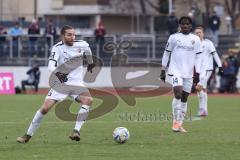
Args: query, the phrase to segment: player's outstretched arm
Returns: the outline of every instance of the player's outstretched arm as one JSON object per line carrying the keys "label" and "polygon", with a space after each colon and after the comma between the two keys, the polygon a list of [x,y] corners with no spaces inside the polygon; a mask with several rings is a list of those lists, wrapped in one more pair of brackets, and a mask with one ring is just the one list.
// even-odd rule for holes
{"label": "player's outstretched arm", "polygon": [[160,79],[165,82],[166,78],[166,71],[165,70],[161,70]]}
{"label": "player's outstretched arm", "polygon": [[166,76],[166,72],[170,58],[170,55],[173,48],[172,43],[172,37],[170,36],[166,45],[165,50],[163,54],[162,61],[162,66],[161,70],[160,79],[165,82]]}
{"label": "player's outstretched arm", "polygon": [[161,70],[160,79],[165,82],[166,77],[166,73],[167,67],[169,61],[170,55],[171,52],[165,50],[163,55],[162,62],[162,66]]}
{"label": "player's outstretched arm", "polygon": [[56,69],[58,64],[57,64],[59,57],[58,49],[54,46],[51,51],[51,54],[49,58],[48,66],[48,70],[51,72],[52,72]]}
{"label": "player's outstretched arm", "polygon": [[213,57],[218,66],[218,67],[222,67],[222,64],[219,56],[216,51],[213,55]]}
{"label": "player's outstretched arm", "polygon": [[89,46],[85,48],[85,52],[84,53],[87,59],[88,66],[87,67],[87,71],[92,73],[92,69],[96,66],[95,65],[93,61],[92,54],[90,47]]}
{"label": "player's outstretched arm", "polygon": [[[48,65],[48,69],[51,73],[55,71],[58,65],[59,54],[58,49],[54,46],[51,51],[51,56],[50,54]],[[67,82],[68,78],[67,77],[68,74],[60,73],[61,72],[56,72],[55,74],[61,83]]]}
{"label": "player's outstretched arm", "polygon": [[203,62],[202,53],[203,51],[202,44],[199,37],[197,37],[196,40],[195,47],[195,51],[194,51],[196,55],[195,58],[195,65],[194,63],[195,67],[195,73],[196,71],[197,75],[193,77],[196,77],[196,82],[197,80],[197,76],[199,80],[199,74],[200,74],[203,63],[201,62]]}
{"label": "player's outstretched arm", "polygon": [[175,44],[174,42],[174,38],[171,36],[170,36],[166,45],[165,48],[162,59],[162,70],[165,70],[166,72],[168,64],[169,63],[170,55],[174,47],[173,43],[174,44]]}
{"label": "player's outstretched arm", "polygon": [[169,62],[170,54],[172,52],[166,51],[165,50],[163,55],[162,62],[162,70],[166,70],[168,62]]}
{"label": "player's outstretched arm", "polygon": [[196,73],[200,73],[201,71],[201,67],[203,66],[200,66],[204,63],[202,63],[202,59],[201,54],[196,54],[195,68],[196,72]]}
{"label": "player's outstretched arm", "polygon": [[218,73],[219,75],[223,75],[223,70],[221,61],[219,56],[216,51],[215,53],[214,51],[213,57],[215,62],[216,62],[219,69]]}

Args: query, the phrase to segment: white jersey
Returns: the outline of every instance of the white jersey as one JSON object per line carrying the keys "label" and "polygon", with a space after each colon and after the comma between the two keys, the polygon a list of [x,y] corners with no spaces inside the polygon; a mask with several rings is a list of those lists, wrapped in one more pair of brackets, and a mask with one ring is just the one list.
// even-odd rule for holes
{"label": "white jersey", "polygon": [[[162,61],[162,66],[166,67],[167,69],[168,74],[171,75],[178,76],[184,78],[191,78],[193,77],[194,65],[196,68],[196,72],[200,73],[200,68],[201,60],[198,55],[202,52],[201,42],[199,37],[195,35],[190,33],[191,34],[186,35],[182,33],[177,33],[172,35],[171,35],[168,40],[165,50]],[[170,56],[170,61],[169,59]]]}
{"label": "white jersey", "polygon": [[213,44],[210,40],[206,39],[205,39],[200,43],[202,43],[203,53],[201,55],[202,62],[201,63],[201,72],[212,71],[213,69],[213,59],[215,60],[218,66],[218,67],[222,67],[220,58],[219,57]]}
{"label": "white jersey", "polygon": [[[78,56],[82,56],[86,53],[91,53],[91,51],[88,43],[84,41],[75,41],[73,45],[74,46],[69,46],[65,45],[62,41],[60,42],[59,42],[51,48],[51,56],[49,57],[49,61],[53,61],[57,64],[54,65],[57,67],[72,58]],[[76,85],[80,84],[83,80],[83,61],[84,60],[80,61],[79,67],[78,67],[69,73],[67,77],[68,79],[69,80],[65,83],[68,84]]]}

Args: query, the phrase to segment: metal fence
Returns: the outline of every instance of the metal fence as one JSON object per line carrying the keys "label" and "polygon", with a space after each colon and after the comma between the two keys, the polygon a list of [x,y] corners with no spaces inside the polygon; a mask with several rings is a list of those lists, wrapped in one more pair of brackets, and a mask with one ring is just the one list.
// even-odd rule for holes
{"label": "metal fence", "polygon": [[128,41],[132,43],[132,47],[126,52],[130,60],[145,61],[157,60],[156,59],[156,42],[155,35],[151,34],[129,34],[125,35],[122,35],[120,39],[122,40],[120,41]]}
{"label": "metal fence", "polygon": [[18,36],[4,35],[0,35],[0,60],[1,58],[0,64],[4,62],[4,60],[8,60],[10,62],[16,60],[14,61],[27,60],[29,65],[30,61],[34,59],[36,60],[40,60],[46,62],[44,63],[45,65],[49,55],[49,50],[50,48],[53,44],[53,36],[51,35],[45,35],[47,36],[39,35],[24,35]]}
{"label": "metal fence", "polygon": [[[77,39],[82,39],[88,42],[92,51],[94,55],[102,59],[105,66],[108,66],[110,63],[112,55],[120,53],[118,48],[113,49],[111,53],[106,51],[103,46],[110,42],[114,44],[117,48],[122,42],[127,41],[131,43],[131,47],[123,52],[128,55],[129,61],[138,61],[143,62],[156,61],[160,61],[161,53],[167,39],[161,42],[161,45],[156,39],[156,35],[150,34],[135,34],[115,35],[109,34],[104,37],[104,42],[101,43],[97,43],[94,35],[77,35]],[[16,65],[15,63],[19,62],[19,65],[30,65],[34,61],[40,61],[42,65],[47,65],[49,54],[49,50],[54,42],[52,36],[34,35],[22,35],[18,37],[14,37],[9,35],[0,35],[0,65]]]}

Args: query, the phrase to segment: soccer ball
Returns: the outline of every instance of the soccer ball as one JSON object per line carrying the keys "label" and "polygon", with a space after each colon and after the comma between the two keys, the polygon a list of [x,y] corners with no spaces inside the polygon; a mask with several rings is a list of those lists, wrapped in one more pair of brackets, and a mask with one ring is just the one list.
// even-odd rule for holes
{"label": "soccer ball", "polygon": [[127,128],[123,127],[118,127],[114,129],[113,134],[113,139],[117,142],[121,144],[126,142],[130,137],[130,134]]}

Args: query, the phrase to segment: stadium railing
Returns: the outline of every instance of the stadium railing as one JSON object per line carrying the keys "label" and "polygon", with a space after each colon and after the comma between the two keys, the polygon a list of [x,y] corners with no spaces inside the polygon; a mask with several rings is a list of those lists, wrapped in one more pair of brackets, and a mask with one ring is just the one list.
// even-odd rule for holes
{"label": "stadium railing", "polygon": [[156,55],[156,39],[155,35],[151,34],[125,34],[120,37],[121,41],[130,41],[132,44],[132,48],[126,52],[128,56],[130,61],[132,60],[143,61],[141,60],[146,61],[157,60]]}
{"label": "stadium railing", "polygon": [[[77,35],[77,39],[82,39],[88,42],[91,48],[94,55],[102,59],[104,63],[104,66],[109,66],[111,62],[111,57],[116,54],[123,53],[127,55],[130,62],[160,62],[167,39],[167,36],[158,35],[152,34],[129,34],[119,35],[107,34],[103,43],[100,44],[96,43],[95,36],[93,35]],[[18,40],[14,42],[12,36],[8,35],[1,35],[0,39],[5,37],[6,41],[0,41],[0,66],[17,65],[28,65],[32,63],[32,61],[41,61],[40,65],[47,65],[49,54],[49,50],[53,43],[53,37],[49,35],[50,36],[36,35],[21,35]],[[109,42],[116,44],[115,50],[114,48],[112,52],[108,52],[102,47]],[[37,50],[35,54],[34,50],[32,46],[31,48],[30,37],[34,37],[37,38],[36,45]],[[121,49],[120,45],[122,41],[127,41],[131,43],[131,48],[125,49]],[[46,39],[49,38],[50,42]]]}
{"label": "stadium railing", "polygon": [[[0,57],[2,62],[4,59],[8,59],[8,61],[15,60],[20,60],[27,61],[28,65],[32,59],[44,61],[44,64],[47,64],[47,60],[49,55],[49,50],[50,48],[53,44],[53,36],[51,35],[45,35],[47,36],[41,35],[34,35],[28,34],[30,35],[23,35],[16,37],[9,35],[0,35]],[[35,43],[31,43],[30,37],[31,38],[36,38],[36,39]]]}

